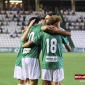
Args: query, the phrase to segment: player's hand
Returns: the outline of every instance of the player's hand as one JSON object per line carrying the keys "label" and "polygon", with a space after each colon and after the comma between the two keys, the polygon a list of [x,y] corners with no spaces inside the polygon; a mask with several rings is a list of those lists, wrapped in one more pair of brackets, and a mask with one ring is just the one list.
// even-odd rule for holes
{"label": "player's hand", "polygon": [[51,30],[53,30],[51,29],[55,27],[51,25],[50,26],[48,25],[44,25],[46,26],[42,26],[41,30],[46,31]]}
{"label": "player's hand", "polygon": [[56,27],[52,25],[50,25],[49,24],[48,29],[52,29]]}
{"label": "player's hand", "polygon": [[57,27],[53,26],[49,26],[46,31],[50,33],[55,33],[56,30],[58,30]]}
{"label": "player's hand", "polygon": [[29,25],[29,28],[32,27],[32,26],[34,23],[36,19],[35,19],[31,21]]}

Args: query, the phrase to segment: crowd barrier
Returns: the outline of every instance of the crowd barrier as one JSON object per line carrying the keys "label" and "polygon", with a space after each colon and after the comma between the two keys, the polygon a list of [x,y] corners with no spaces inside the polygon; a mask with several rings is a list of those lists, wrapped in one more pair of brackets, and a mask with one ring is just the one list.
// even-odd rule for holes
{"label": "crowd barrier", "polygon": [[[8,52],[12,52],[17,53],[19,52],[19,48],[6,47],[0,47],[0,53]],[[75,47],[77,48],[72,48],[72,52],[85,52],[85,48],[79,48]],[[64,49],[63,47],[62,52],[68,52],[65,47]]]}

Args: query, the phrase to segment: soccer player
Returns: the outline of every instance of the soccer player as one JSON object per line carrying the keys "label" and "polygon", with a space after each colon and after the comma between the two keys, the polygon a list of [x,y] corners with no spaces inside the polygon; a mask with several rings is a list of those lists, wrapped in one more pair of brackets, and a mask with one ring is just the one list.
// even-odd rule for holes
{"label": "soccer player", "polygon": [[[39,57],[40,49],[41,49],[39,45],[39,47],[36,45],[33,46],[29,48],[25,48],[24,47],[23,52],[25,55],[22,59],[22,61],[25,61],[23,64],[24,67],[25,65],[26,71],[27,78],[31,79],[30,80],[30,85],[37,85],[38,80],[40,77],[40,66]],[[41,25],[40,22],[41,24],[43,20],[40,21],[40,18],[36,18],[35,21],[36,22],[34,23],[39,22],[39,24],[37,24],[31,27],[30,31],[29,32],[29,39],[27,40],[32,40],[34,36],[38,34],[41,30],[42,23]],[[27,30],[24,34],[24,37],[21,38],[23,42],[24,41],[28,38],[27,37],[28,31]]]}
{"label": "soccer player", "polygon": [[[61,29],[61,31],[66,31],[60,27],[60,23],[61,19],[60,16],[57,16],[57,20],[56,27],[59,29]],[[71,50],[71,49],[70,45],[65,45],[65,46],[69,53]],[[49,18],[53,15],[48,15],[47,14],[46,19],[51,19]],[[46,31],[48,31],[52,33],[52,31],[50,31],[56,28],[52,28],[48,30]],[[61,81],[60,82],[59,80],[58,85],[61,85]],[[46,30],[47,28],[42,28],[42,30]],[[54,17],[51,18],[54,18],[55,21],[56,14]],[[54,30],[53,33],[57,32]],[[52,84],[52,82],[49,83]],[[48,20],[47,21],[48,23]],[[69,33],[69,35],[70,35],[70,34]]]}
{"label": "soccer player", "polygon": [[[16,59],[14,71],[14,78],[17,78],[18,80],[18,85],[25,85],[25,82],[26,78],[24,76],[24,70],[22,68],[22,56],[26,56],[22,54],[24,53],[22,53],[23,51],[22,45],[26,42],[22,42],[20,38],[20,48]],[[29,26],[26,27],[23,32],[21,36],[22,37],[25,31],[28,30],[29,32],[29,30],[34,23],[35,22],[34,18],[31,18],[29,21]]]}
{"label": "soccer player", "polygon": [[[48,85],[48,83],[53,81],[54,83],[54,85],[60,85],[60,81],[63,79],[64,79],[63,65],[62,54],[62,42],[66,45],[68,45],[68,42],[66,38],[58,34],[54,35],[55,34],[49,34],[45,32],[43,32],[43,31],[39,33],[33,40],[34,41],[31,41],[27,44],[29,45],[25,44],[21,47],[29,46],[35,43],[41,45],[42,51],[42,75],[43,85]],[[56,25],[56,23],[59,22],[58,17],[53,17],[56,19],[53,19],[52,23],[55,27]],[[71,49],[72,48],[69,48],[69,52]]]}
{"label": "soccer player", "polygon": [[[60,27],[60,22],[58,22],[56,26],[58,29],[54,29],[56,28],[50,26],[49,28],[50,22],[49,22],[51,19],[50,20],[51,16],[56,15],[55,13],[50,13],[46,15],[45,19],[45,23],[49,24],[48,25],[42,26],[41,30],[46,31],[52,33],[59,33],[66,36],[71,36],[71,33],[67,31],[66,31]],[[60,30],[61,29],[63,30]],[[62,32],[63,31],[65,32]]]}
{"label": "soccer player", "polygon": [[[66,36],[67,35],[67,36],[70,36],[72,34],[60,27],[60,24],[62,20],[60,16],[58,16],[53,13],[51,13],[49,14],[45,17],[45,21],[48,24],[47,26],[42,26],[41,30],[48,32],[48,33],[53,33],[54,35],[55,33],[59,33],[62,34]],[[53,23],[53,21],[52,21],[51,16],[54,16],[52,18],[54,18],[53,20],[55,19],[56,16],[57,16],[57,19],[58,21],[57,20],[56,27],[57,27],[57,29],[55,29],[55,27],[50,27],[50,26],[48,26],[49,25]],[[69,45],[65,45],[65,48],[68,50],[68,52],[70,51],[71,48],[70,47]],[[63,31],[65,31],[63,32]],[[53,15],[52,15],[53,14]],[[70,48],[70,49],[69,48]]]}

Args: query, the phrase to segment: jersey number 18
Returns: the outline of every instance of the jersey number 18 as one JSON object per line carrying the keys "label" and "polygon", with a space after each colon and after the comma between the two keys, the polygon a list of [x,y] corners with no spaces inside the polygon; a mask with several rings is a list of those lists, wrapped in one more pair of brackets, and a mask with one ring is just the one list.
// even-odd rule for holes
{"label": "jersey number 18", "polygon": [[47,46],[47,53],[52,52],[50,53],[55,53],[57,49],[57,40],[54,38],[51,39],[51,41],[48,37],[46,40]]}

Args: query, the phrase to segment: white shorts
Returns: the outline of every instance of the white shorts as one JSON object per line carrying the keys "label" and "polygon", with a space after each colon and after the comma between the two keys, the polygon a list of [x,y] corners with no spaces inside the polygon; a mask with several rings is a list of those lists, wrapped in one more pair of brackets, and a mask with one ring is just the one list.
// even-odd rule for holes
{"label": "white shorts", "polygon": [[15,66],[14,71],[14,76],[13,77],[18,79],[25,80],[27,79],[24,77],[24,70],[21,68],[23,67]]}
{"label": "white shorts", "polygon": [[[38,59],[34,58],[22,58],[22,68],[25,68],[26,75],[25,73],[26,78],[28,78],[32,80],[37,79],[41,78],[40,77],[40,61]],[[23,61],[24,61],[24,62],[23,63]]]}
{"label": "white shorts", "polygon": [[42,69],[42,80],[53,81],[54,82],[58,82],[64,79],[64,70],[62,69],[51,70],[47,69]]}

